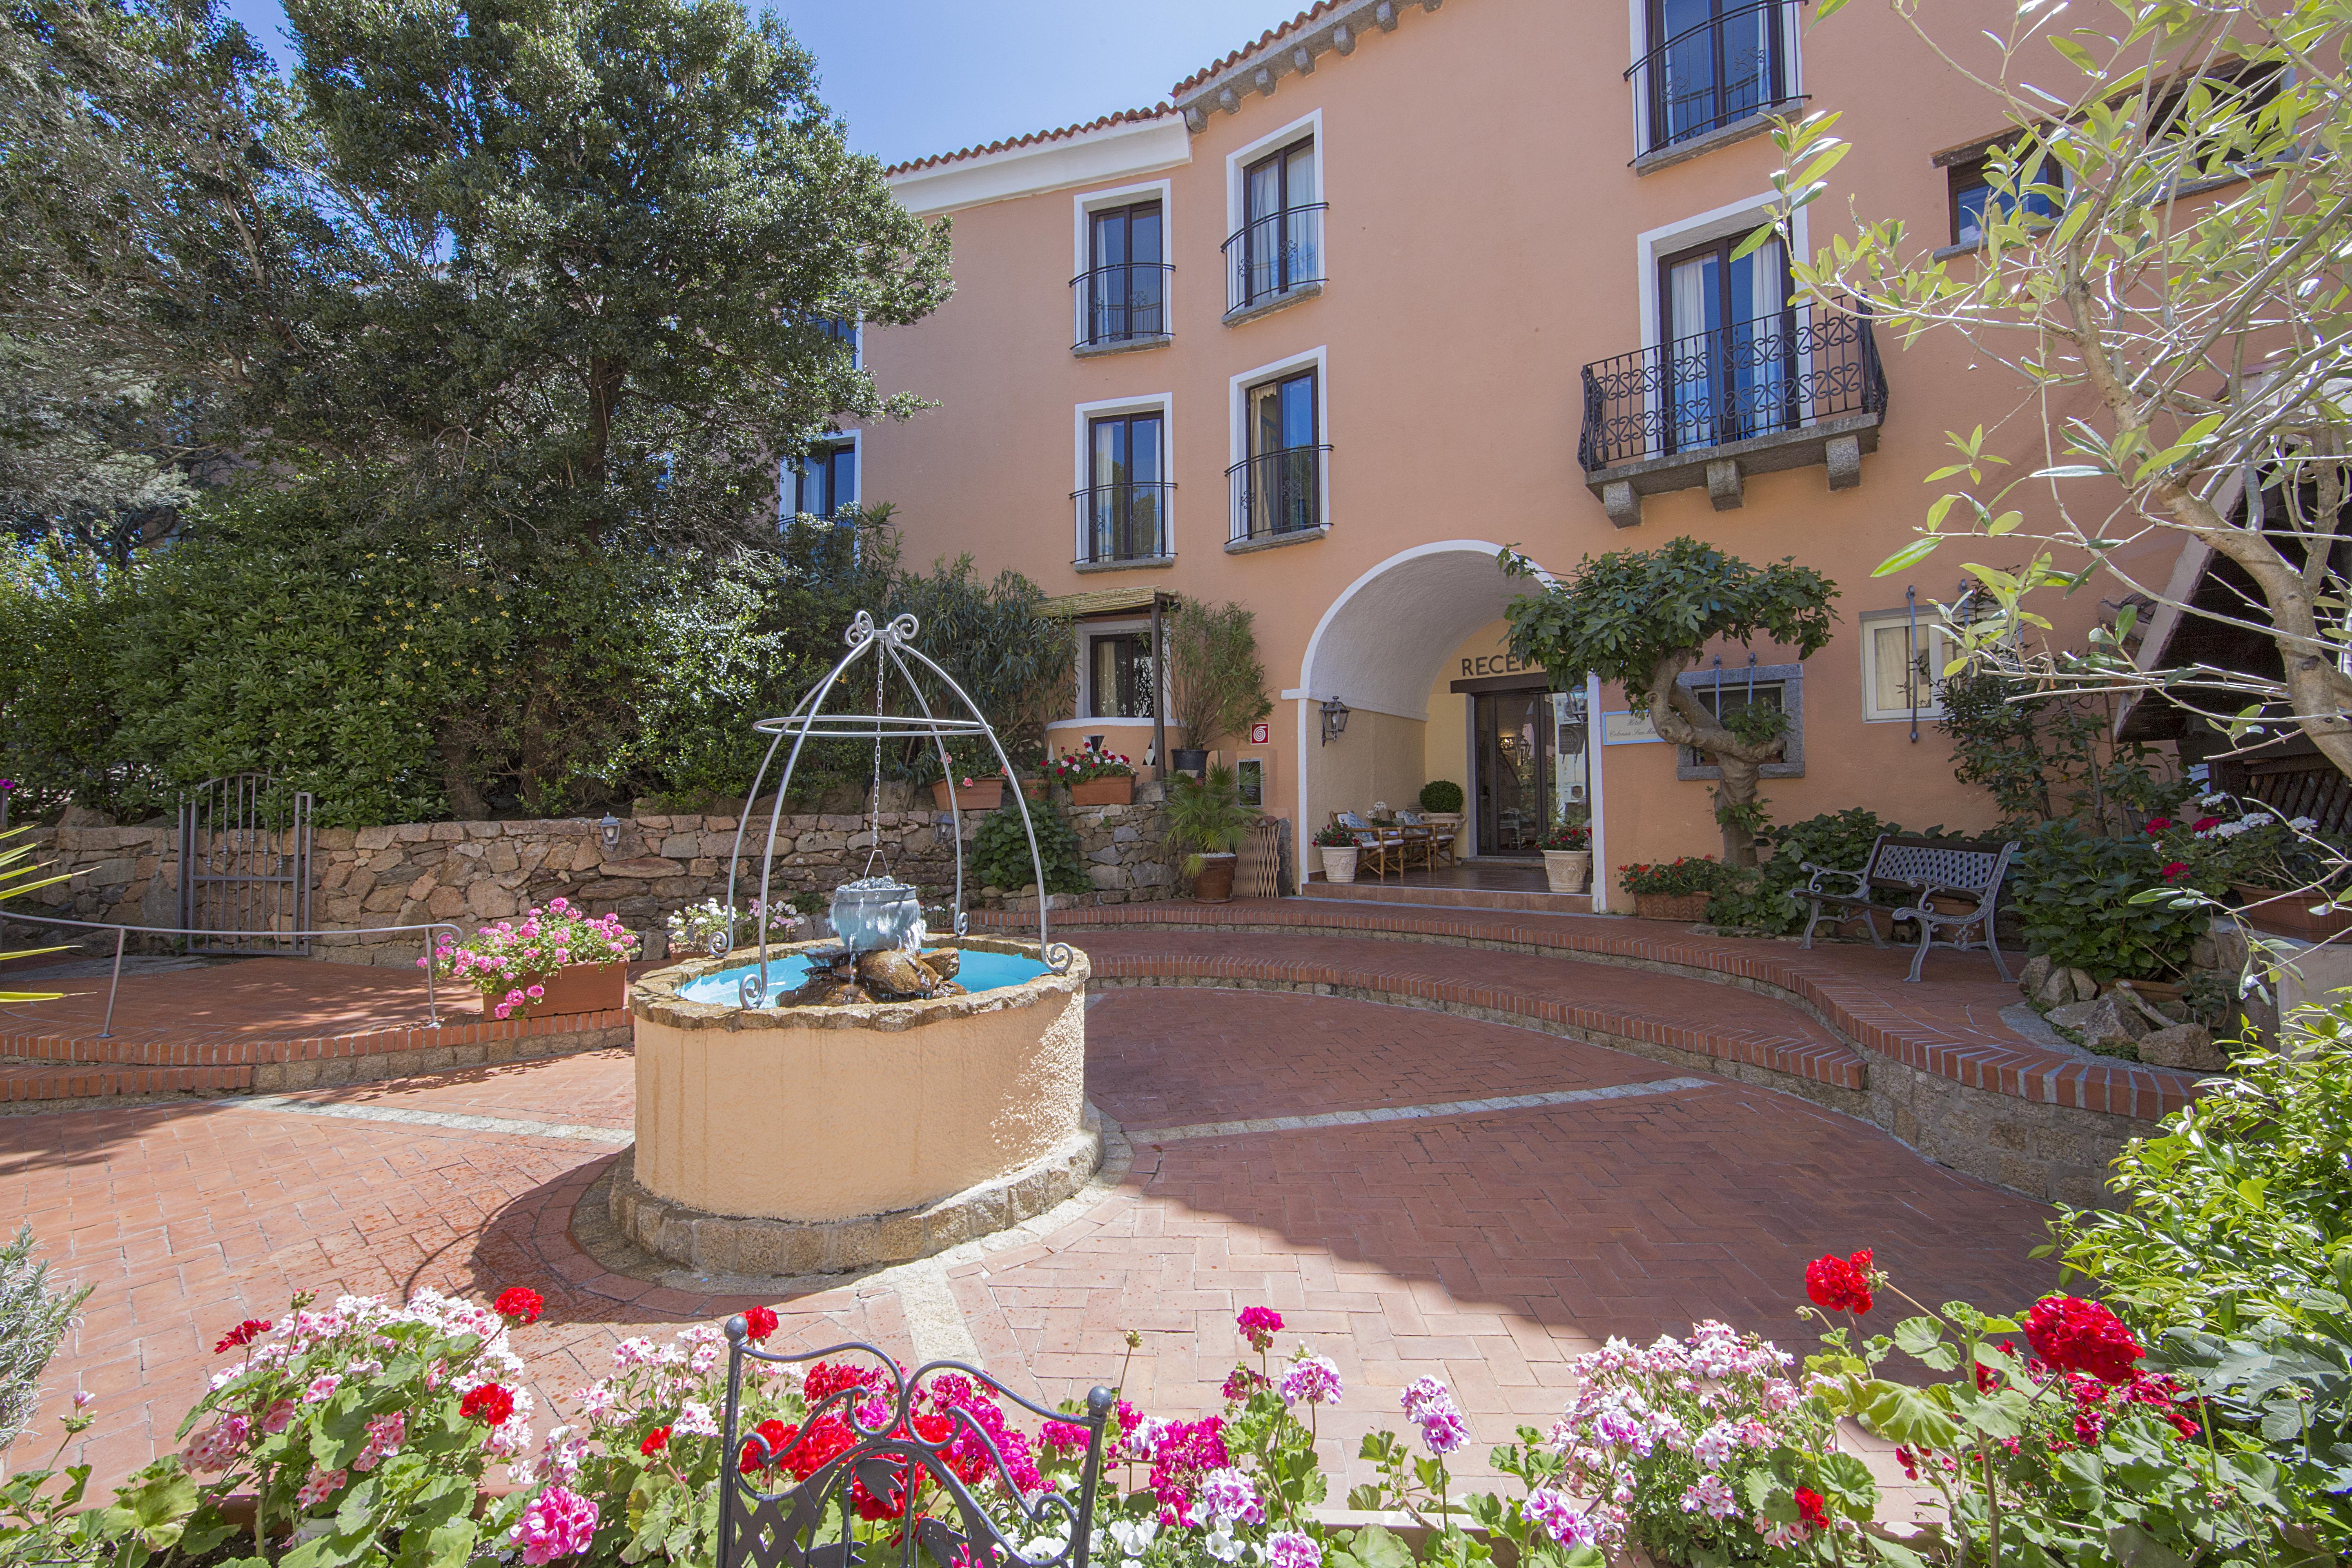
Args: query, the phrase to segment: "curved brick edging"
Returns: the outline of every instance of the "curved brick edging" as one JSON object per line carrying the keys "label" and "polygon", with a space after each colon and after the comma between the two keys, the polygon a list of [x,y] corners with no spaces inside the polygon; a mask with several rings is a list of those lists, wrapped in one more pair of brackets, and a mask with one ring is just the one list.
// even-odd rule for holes
{"label": "curved brick edging", "polygon": [[[2025,1047],[1966,1037],[1893,1006],[1867,977],[1839,973],[1832,953],[1770,952],[1769,944],[1654,935],[1568,932],[1512,919],[1339,911],[1344,926],[1325,918],[1285,920],[1304,900],[1244,906],[1089,911],[1065,917],[1064,926],[1178,928],[1188,934],[1262,937],[1276,927],[1304,936],[1375,939],[1522,954],[1559,963],[1597,963],[1738,986],[1793,1007],[1837,1035],[1844,1052],[1752,1029],[1673,1027],[1625,1009],[1598,1008],[1528,994],[1492,969],[1457,982],[1392,972],[1376,961],[1262,958],[1263,942],[1230,953],[1164,950],[1119,952],[1118,938],[1091,946],[1097,984],[1200,984],[1294,991],[1424,1007],[1553,1033],[1802,1096],[1874,1123],[1933,1160],[2037,1198],[2086,1205],[2104,1203],[2106,1167],[2126,1141],[2155,1131],[2155,1116],[2195,1094],[2189,1076],[2117,1063],[2110,1069]],[[2014,989],[1992,983],[1970,1006],[2015,996]],[[2106,1109],[2097,1099],[2150,1108],[2137,1116]]]}
{"label": "curved brick edging", "polygon": [[[1990,1093],[2149,1122],[2180,1109],[2197,1097],[2195,1075],[2122,1061],[2084,1061],[2015,1037],[1993,1017],[2005,1038],[1950,1028],[1921,1016],[1922,1007],[1962,989],[1975,1006],[2017,1001],[2013,985],[1951,981],[1930,972],[1929,983],[1912,989],[1897,978],[1883,984],[1837,965],[1837,949],[1811,952],[1789,944],[1744,939],[1695,937],[1675,925],[1616,917],[1544,917],[1436,910],[1350,909],[1331,899],[1289,899],[1205,906],[1179,901],[1056,912],[1056,928],[1160,926],[1209,932],[1262,934],[1269,928],[1376,940],[1403,940],[1568,958],[1651,970],[1743,987],[1793,1003],[1864,1053]],[[1930,964],[1984,963],[1973,955],[1938,953]],[[1919,1004],[1897,1000],[1906,987],[1917,993]]]}
{"label": "curved brick edging", "polygon": [[614,1166],[608,1193],[609,1216],[621,1235],[656,1257],[706,1274],[770,1276],[833,1274],[924,1258],[1044,1215],[1087,1186],[1103,1164],[1105,1142],[1099,1117],[1089,1105],[1082,1128],[1030,1165],[919,1207],[817,1224],[709,1214],[662,1197],[639,1184],[634,1175],[635,1148],[623,1153]]}

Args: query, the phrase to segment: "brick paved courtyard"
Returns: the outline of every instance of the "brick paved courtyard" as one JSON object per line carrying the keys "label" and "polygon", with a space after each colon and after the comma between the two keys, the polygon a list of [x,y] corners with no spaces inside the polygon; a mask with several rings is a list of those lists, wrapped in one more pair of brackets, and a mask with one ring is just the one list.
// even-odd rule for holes
{"label": "brick paved courtyard", "polygon": [[[1116,1375],[1126,1329],[1144,1331],[1129,1387],[1144,1407],[1170,1415],[1210,1408],[1235,1352],[1232,1313],[1263,1301],[1341,1364],[1351,1392],[1325,1435],[1326,1464],[1344,1466],[1361,1429],[1396,1423],[1393,1390],[1426,1373],[1454,1384],[1483,1450],[1520,1421],[1547,1424],[1560,1402],[1564,1361],[1612,1333],[1643,1339],[1711,1315],[1801,1343],[1791,1315],[1809,1257],[1872,1245],[1913,1296],[2009,1304],[2049,1282],[2048,1266],[2028,1261],[2047,1210],[1923,1161],[1879,1131],[1789,1096],[1517,1028],[1365,1002],[1202,988],[1104,994],[1089,1013],[1089,1095],[1133,1135],[1133,1164],[1113,1193],[1038,1241],[940,1270],[919,1265],[774,1303],[800,1344],[856,1334],[900,1354],[969,1344],[1006,1381],[1055,1399]],[[398,1293],[420,1283],[480,1293],[523,1282],[547,1292],[547,1318],[518,1336],[542,1395],[563,1394],[605,1365],[604,1348],[622,1336],[724,1314],[750,1300],[618,1278],[583,1253],[569,1233],[572,1207],[625,1142],[632,1100],[628,1054],[602,1051],[425,1079],[256,1100],[184,1101],[0,1118],[0,1207],[28,1218],[66,1276],[99,1288],[50,1380],[101,1397],[87,1456],[105,1478],[151,1458],[205,1383],[212,1339],[242,1316],[276,1314],[293,1289]],[[1279,1116],[1312,1118],[1302,1129],[1220,1136],[1201,1124]],[[1567,1098],[1527,1110],[1463,1110],[1459,1102],[1534,1093]],[[1753,1020],[1757,998],[1720,990],[1723,1005]],[[845,1107],[887,1136],[888,1107]],[[1377,1110],[1397,1120],[1335,1124],[1331,1114]]]}

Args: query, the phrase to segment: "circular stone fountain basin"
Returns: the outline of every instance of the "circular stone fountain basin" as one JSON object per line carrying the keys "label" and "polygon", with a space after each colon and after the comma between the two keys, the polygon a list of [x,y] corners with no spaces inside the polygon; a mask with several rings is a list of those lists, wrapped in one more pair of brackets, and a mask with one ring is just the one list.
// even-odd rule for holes
{"label": "circular stone fountain basin", "polygon": [[[1003,953],[963,947],[956,981],[970,994],[998,990],[1024,984],[1050,972],[1043,961],[1018,953]],[[739,1005],[740,983],[759,974],[757,962],[748,964],[734,964],[682,983],[676,989],[676,996],[684,1001],[729,1006]],[[770,990],[762,1008],[779,1007],[805,981],[812,968],[804,950],[771,950],[767,967]]]}
{"label": "circular stone fountain basin", "polygon": [[[685,963],[645,976],[633,985],[636,1143],[612,1186],[613,1215],[625,1235],[659,1256],[709,1272],[780,1276],[827,1272],[919,1258],[1042,1213],[1082,1187],[1101,1163],[1100,1134],[1087,1124],[1084,1090],[1086,957],[1076,952],[1066,973],[1051,973],[1034,943],[977,936],[957,939],[962,984],[987,984],[960,996],[834,1005],[741,1007],[736,981],[758,968],[755,948]],[[772,994],[788,994],[807,964],[797,955],[836,944],[814,942],[769,949]]]}

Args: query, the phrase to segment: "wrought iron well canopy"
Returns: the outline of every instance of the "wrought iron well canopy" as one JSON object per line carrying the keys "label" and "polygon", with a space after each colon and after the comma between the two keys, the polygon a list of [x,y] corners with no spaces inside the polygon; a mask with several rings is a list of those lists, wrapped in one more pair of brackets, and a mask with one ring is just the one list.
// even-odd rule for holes
{"label": "wrought iron well canopy", "polygon": [[[947,742],[959,737],[985,740],[1021,813],[1037,890],[1037,938],[1042,959],[1055,974],[1066,972],[1074,958],[1067,944],[1050,942],[1045,880],[1033,819],[1001,741],[975,702],[945,669],[913,644],[920,624],[913,614],[901,614],[878,626],[868,612],[860,610],[845,632],[846,653],[788,715],[757,720],[753,728],[771,736],[740,819],[728,868],[728,927],[712,939],[714,953],[723,952],[731,941],[736,908],[736,873],[743,857],[745,837],[771,767],[787,738],[793,742],[775,786],[761,861],[758,910],[759,973],[744,986],[746,1005],[759,1005],[769,994],[768,917],[776,841],[787,792],[807,741],[872,741],[873,760],[867,814],[872,844],[858,887],[871,887],[873,865],[881,853],[880,808],[884,743],[929,739],[948,779],[955,868],[954,932],[966,934],[961,805],[952,784],[957,773]],[[872,660],[872,708],[866,711],[827,711],[827,704],[836,692],[865,691],[862,679],[854,687],[844,679],[861,659]],[[962,709],[962,715],[934,710],[914,671],[928,671]],[[917,710],[910,714],[886,710],[893,674]]]}

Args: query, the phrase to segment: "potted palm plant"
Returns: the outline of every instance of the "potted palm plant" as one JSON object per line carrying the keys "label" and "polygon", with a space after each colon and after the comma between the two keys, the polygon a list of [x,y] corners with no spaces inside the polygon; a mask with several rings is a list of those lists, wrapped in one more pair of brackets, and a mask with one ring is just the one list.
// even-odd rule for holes
{"label": "potted palm plant", "polygon": [[1585,891],[1591,860],[1589,826],[1582,823],[1557,823],[1540,842],[1549,889],[1552,893],[1580,893]]}
{"label": "potted palm plant", "polygon": [[1336,884],[1351,883],[1356,879],[1360,849],[1354,836],[1348,830],[1334,824],[1318,830],[1314,836],[1326,881]]}
{"label": "potted palm plant", "polygon": [[1180,773],[1170,779],[1165,817],[1167,839],[1171,850],[1182,855],[1181,872],[1193,881],[1193,898],[1199,901],[1225,901],[1231,899],[1237,852],[1260,814],[1241,800],[1234,769],[1217,764],[1200,777]]}

